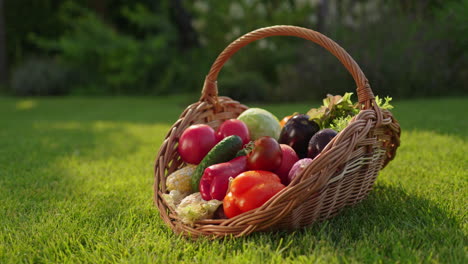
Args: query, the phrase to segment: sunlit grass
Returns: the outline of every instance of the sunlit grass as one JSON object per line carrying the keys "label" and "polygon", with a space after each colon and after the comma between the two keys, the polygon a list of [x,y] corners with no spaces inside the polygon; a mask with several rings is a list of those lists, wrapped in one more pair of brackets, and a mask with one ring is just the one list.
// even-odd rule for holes
{"label": "sunlit grass", "polygon": [[[282,263],[328,263],[332,262],[361,263],[389,262],[416,263],[422,262],[467,263],[466,249],[468,231],[466,210],[468,157],[466,106],[468,99],[439,99],[395,102],[395,114],[402,126],[402,144],[394,161],[380,174],[375,187],[368,198],[357,206],[347,209],[333,219],[296,232],[257,233],[242,239],[211,241],[204,239],[192,241],[177,236],[164,224],[152,202],[153,164],[157,151],[169,128],[193,97],[121,98],[60,98],[28,99],[0,98],[0,263],[107,263],[122,262],[145,263],[257,263],[261,262]],[[280,117],[298,111],[304,111],[315,105],[302,104],[262,105]]]}
{"label": "sunlit grass", "polygon": [[19,110],[28,110],[32,109],[37,106],[37,102],[34,100],[21,100],[16,103],[16,109]]}

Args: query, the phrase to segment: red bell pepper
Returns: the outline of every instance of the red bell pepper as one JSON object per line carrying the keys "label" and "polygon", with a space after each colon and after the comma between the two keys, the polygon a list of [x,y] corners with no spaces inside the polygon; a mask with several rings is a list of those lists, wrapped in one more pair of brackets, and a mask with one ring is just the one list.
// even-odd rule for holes
{"label": "red bell pepper", "polygon": [[229,182],[229,178],[234,178],[243,172],[247,170],[247,156],[241,156],[233,159],[227,162],[213,165],[206,168],[200,181],[199,185],[199,189],[203,199],[206,200],[210,200],[214,199],[222,201],[227,193]]}
{"label": "red bell pepper", "polygon": [[242,213],[255,209],[261,206],[273,196],[285,187],[278,176],[272,172],[259,170],[253,170],[244,172],[237,176],[231,183],[230,190],[223,200],[223,206],[225,214],[228,218],[231,218]]}

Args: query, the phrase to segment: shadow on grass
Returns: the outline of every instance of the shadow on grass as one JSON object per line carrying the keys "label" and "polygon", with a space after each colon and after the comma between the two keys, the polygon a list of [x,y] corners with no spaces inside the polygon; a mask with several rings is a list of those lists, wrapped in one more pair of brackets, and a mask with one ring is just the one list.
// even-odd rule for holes
{"label": "shadow on grass", "polygon": [[[2,142],[2,146],[8,151],[8,155],[1,155],[0,163],[5,165],[0,173],[0,188],[3,192],[0,196],[11,201],[16,200],[27,211],[32,208],[53,207],[52,201],[58,201],[85,194],[81,191],[83,186],[89,187],[94,180],[101,185],[107,176],[111,182],[119,178],[119,171],[113,170],[113,165],[123,161],[128,161],[145,143],[144,139],[137,136],[125,126],[121,127],[118,123],[104,122],[38,122],[23,123],[21,131],[10,130],[7,135],[8,141]],[[163,135],[155,130],[156,141],[162,141]],[[148,169],[154,156],[149,156]],[[159,142],[149,147],[156,148]],[[126,171],[121,170],[122,175]],[[103,164],[98,166],[92,164]]]}
{"label": "shadow on grass", "polygon": [[[72,248],[72,252],[79,252],[84,247],[90,249],[99,243],[99,239],[108,237],[116,230],[131,232],[145,227],[144,223],[134,223],[135,219],[141,217],[158,220],[150,204],[143,203],[151,198],[151,168],[155,153],[151,151],[141,151],[147,147],[155,150],[165,136],[158,125],[147,126],[105,121],[56,121],[27,119],[20,122],[14,127],[3,130],[0,140],[0,153],[5,150],[7,155],[0,155],[0,201],[2,208],[0,215],[0,241],[7,241],[7,251],[19,247],[23,249],[16,258],[25,260],[26,256],[34,258],[31,262],[46,262],[52,257],[65,256],[54,251],[67,252]],[[142,135],[151,134],[155,138],[145,139]],[[44,245],[44,241],[51,241],[50,247]],[[113,238],[122,234],[118,232]],[[101,233],[98,238],[96,232]]]}
{"label": "shadow on grass", "polygon": [[2,124],[0,131],[0,202],[5,205],[5,214],[0,216],[0,222],[3,218],[6,225],[19,230],[25,225],[32,224],[39,218],[52,218],[57,215],[83,213],[82,218],[104,223],[122,212],[135,207],[132,203],[135,199],[142,199],[141,194],[151,200],[152,165],[159,146],[162,142],[173,118],[183,110],[180,106],[171,104],[179,99],[157,100],[138,98],[68,98],[18,99],[0,98],[4,103],[0,109],[0,117]]}
{"label": "shadow on grass", "polygon": [[347,208],[334,218],[291,233],[280,231],[269,234],[257,233],[240,241],[256,243],[263,241],[259,247],[266,246],[279,249],[283,257],[294,259],[302,255],[317,255],[316,249],[328,248],[338,256],[348,260],[353,259],[357,256],[365,258],[355,260],[359,262],[374,262],[384,260],[394,262],[405,260],[418,262],[436,257],[440,261],[451,263],[463,263],[466,258],[464,251],[464,245],[467,241],[462,229],[462,224],[448,212],[426,199],[407,194],[402,188],[384,185],[377,185],[368,198],[356,206]]}

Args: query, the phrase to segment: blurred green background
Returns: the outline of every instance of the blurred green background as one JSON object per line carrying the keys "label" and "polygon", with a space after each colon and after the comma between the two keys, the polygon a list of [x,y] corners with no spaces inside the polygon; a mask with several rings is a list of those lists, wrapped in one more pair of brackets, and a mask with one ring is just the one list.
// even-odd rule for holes
{"label": "blurred green background", "polygon": [[[211,0],[184,1],[180,0],[78,0],[74,1],[52,0],[0,0],[0,94],[25,96],[74,95],[161,95],[184,93],[199,93],[205,76],[216,57],[230,42],[241,35],[257,28],[280,24],[297,25],[317,30],[332,38],[348,51],[361,67],[368,78],[375,93],[399,98],[468,95],[468,0],[248,0],[223,1]],[[304,40],[288,37],[276,37],[258,41],[248,46],[235,55],[223,69],[219,79],[220,94],[247,101],[291,101],[323,98],[326,93],[341,93],[354,90],[354,82],[337,60],[323,49]]]}

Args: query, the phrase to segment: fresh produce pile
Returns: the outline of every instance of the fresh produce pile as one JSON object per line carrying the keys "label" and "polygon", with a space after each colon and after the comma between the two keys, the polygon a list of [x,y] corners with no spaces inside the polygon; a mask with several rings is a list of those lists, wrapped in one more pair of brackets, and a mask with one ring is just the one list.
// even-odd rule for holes
{"label": "fresh produce pile", "polygon": [[[166,187],[169,193],[163,194],[163,198],[169,207],[173,209],[184,223],[193,224],[196,220],[231,218],[259,207],[284,188],[312,162],[338,133],[345,128],[354,116],[359,113],[359,106],[351,101],[352,92],[341,96],[328,95],[324,100],[322,107],[310,109],[307,114],[295,113],[285,117],[280,121],[271,113],[263,109],[251,108],[243,112],[238,118],[224,121],[216,131],[208,125],[201,124],[189,126],[179,138],[178,153],[186,165],[168,176],[166,180]],[[389,96],[384,101],[377,97],[376,102],[382,109],[392,109]]]}

